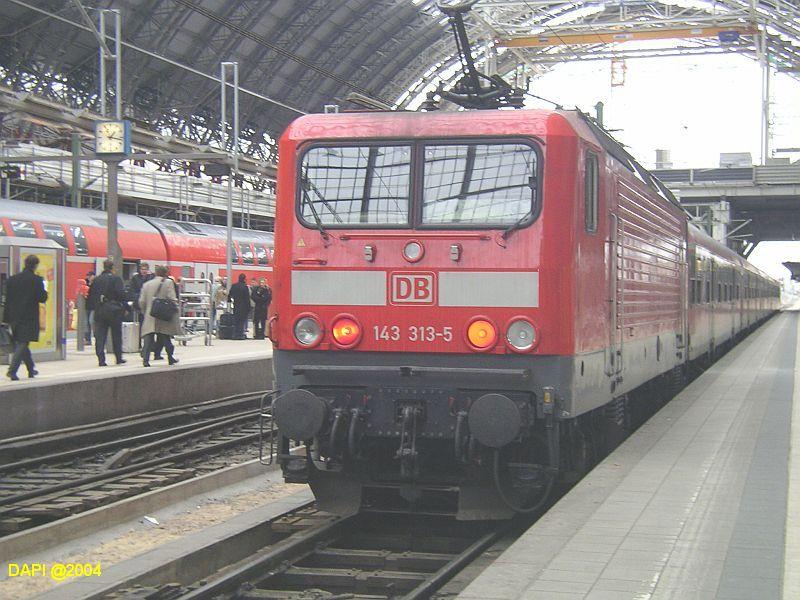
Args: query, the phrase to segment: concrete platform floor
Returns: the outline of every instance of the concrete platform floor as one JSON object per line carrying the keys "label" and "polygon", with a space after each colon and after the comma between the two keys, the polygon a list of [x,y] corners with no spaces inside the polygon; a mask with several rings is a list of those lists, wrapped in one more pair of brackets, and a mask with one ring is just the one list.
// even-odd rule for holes
{"label": "concrete platform floor", "polygon": [[[138,370],[144,373],[168,367],[166,358],[162,361],[151,361],[150,369],[143,367],[140,356],[135,353],[127,353],[122,356],[129,362],[123,365],[115,365],[113,354],[107,356],[108,367],[100,368],[93,347],[87,347],[81,353],[75,349],[75,340],[68,341],[67,359],[62,361],[37,362],[36,367],[40,374],[35,379],[28,379],[24,364],[18,371],[19,381],[13,382],[6,377],[7,365],[0,365],[0,391],[33,385],[51,384],[92,379],[129,375]],[[272,343],[268,340],[222,340],[214,339],[212,346],[205,346],[199,338],[188,342],[186,346],[176,344],[175,355],[179,360],[179,366],[199,366],[238,359],[243,360],[272,357]]]}
{"label": "concrete platform floor", "polygon": [[726,355],[646,423],[568,493],[458,596],[463,600],[520,599],[536,600],[713,599],[725,600],[800,599],[800,391],[799,312],[789,310],[773,318]]}

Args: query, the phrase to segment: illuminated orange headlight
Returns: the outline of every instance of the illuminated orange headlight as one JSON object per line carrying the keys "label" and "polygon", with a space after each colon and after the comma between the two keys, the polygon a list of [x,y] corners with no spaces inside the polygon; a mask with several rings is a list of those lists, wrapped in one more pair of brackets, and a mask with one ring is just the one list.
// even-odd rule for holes
{"label": "illuminated orange headlight", "polygon": [[467,335],[470,344],[479,349],[487,349],[495,345],[497,338],[497,332],[495,327],[490,321],[479,319],[474,321],[468,326]]}
{"label": "illuminated orange headlight", "polygon": [[332,335],[336,343],[342,347],[351,347],[357,344],[361,337],[362,332],[360,324],[352,318],[347,316],[342,316],[335,320],[332,327]]}

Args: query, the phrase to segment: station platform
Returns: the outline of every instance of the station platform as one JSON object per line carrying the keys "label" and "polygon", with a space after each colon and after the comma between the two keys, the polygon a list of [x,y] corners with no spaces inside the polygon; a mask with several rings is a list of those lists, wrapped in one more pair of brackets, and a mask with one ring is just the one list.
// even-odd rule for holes
{"label": "station platform", "polygon": [[546,600],[692,599],[747,600],[800,598],[800,394],[799,311],[785,311],[764,324],[679,394],[573,488],[457,597],[463,600],[511,599]]}
{"label": "station platform", "polygon": [[235,394],[268,389],[272,386],[272,343],[268,340],[214,340],[211,346],[204,346],[201,340],[190,340],[185,347],[176,343],[175,355],[179,360],[178,364],[169,367],[167,360],[151,361],[151,367],[145,368],[137,353],[124,354],[127,364],[115,365],[113,355],[107,355],[108,367],[99,367],[93,346],[77,352],[74,339],[69,342],[66,361],[37,362],[38,375],[30,380],[23,365],[18,371],[19,381],[11,381],[5,375],[8,366],[3,365],[0,380],[0,412],[8,418],[0,419],[0,439],[127,416],[194,402],[201,402]]}

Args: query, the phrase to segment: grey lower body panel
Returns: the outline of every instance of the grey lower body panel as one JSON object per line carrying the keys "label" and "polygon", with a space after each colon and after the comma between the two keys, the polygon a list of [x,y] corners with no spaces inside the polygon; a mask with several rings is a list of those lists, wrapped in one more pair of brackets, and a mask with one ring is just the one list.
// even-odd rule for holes
{"label": "grey lower body panel", "polygon": [[610,363],[607,349],[570,356],[550,355],[470,355],[407,353],[293,351],[275,350],[272,358],[279,392],[319,385],[416,388],[454,386],[471,390],[491,392],[500,390],[526,392],[540,396],[544,387],[554,388],[557,398],[560,418],[572,418],[606,404],[613,399],[672,369],[685,361],[685,349],[678,348],[675,335],[666,334],[638,340],[622,341],[616,367]]}

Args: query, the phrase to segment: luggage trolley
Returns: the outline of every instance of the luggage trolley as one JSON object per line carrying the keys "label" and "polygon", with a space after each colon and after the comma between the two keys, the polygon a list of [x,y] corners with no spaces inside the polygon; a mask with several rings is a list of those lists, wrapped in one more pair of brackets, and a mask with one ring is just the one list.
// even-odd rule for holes
{"label": "luggage trolley", "polygon": [[182,333],[175,339],[185,346],[188,340],[198,337],[204,337],[204,344],[209,347],[212,343],[211,326],[211,313],[213,300],[211,296],[212,280],[201,278],[181,278],[179,298],[180,304],[180,319],[182,327]]}

